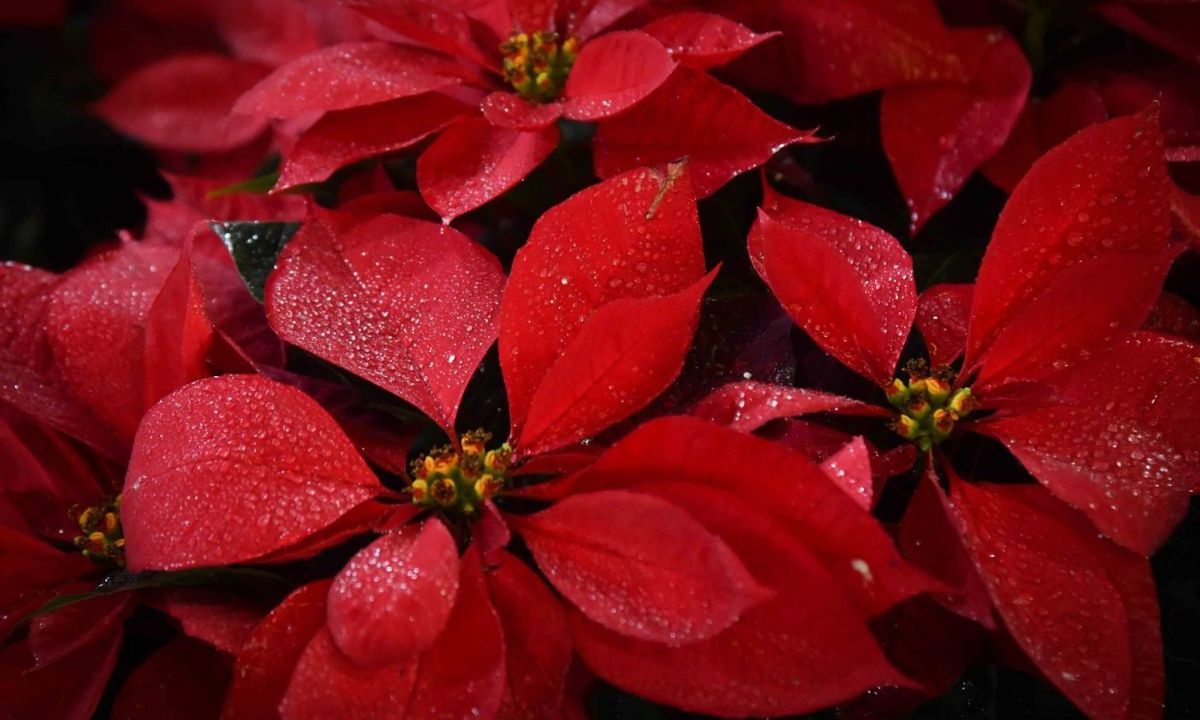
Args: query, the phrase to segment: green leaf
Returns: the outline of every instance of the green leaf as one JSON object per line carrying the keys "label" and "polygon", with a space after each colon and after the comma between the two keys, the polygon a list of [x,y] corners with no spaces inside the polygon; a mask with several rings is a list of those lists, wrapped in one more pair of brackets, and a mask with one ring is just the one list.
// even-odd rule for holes
{"label": "green leaf", "polygon": [[279,178],[280,172],[271,172],[214,189],[207,193],[207,197],[216,198],[241,193],[264,194],[270,191]]}
{"label": "green leaf", "polygon": [[249,594],[257,594],[281,596],[291,589],[290,584],[282,578],[272,573],[252,568],[199,568],[172,572],[149,571],[140,573],[121,571],[110,574],[92,591],[60,595],[51,599],[24,619],[53,612],[73,604],[110,594],[150,588],[193,587],[213,587],[234,588]]}
{"label": "green leaf", "polygon": [[258,301],[263,302],[265,284],[282,249],[299,227],[299,223],[259,222],[235,222],[223,223],[215,222],[210,225],[225,244],[244,282],[251,293]]}

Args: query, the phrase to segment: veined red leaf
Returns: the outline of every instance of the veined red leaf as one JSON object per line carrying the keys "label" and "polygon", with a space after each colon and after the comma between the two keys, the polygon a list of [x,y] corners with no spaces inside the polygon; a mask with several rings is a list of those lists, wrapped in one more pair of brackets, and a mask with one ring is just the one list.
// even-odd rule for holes
{"label": "veined red leaf", "polygon": [[498,127],[525,131],[539,130],[555,122],[562,114],[562,103],[557,102],[545,103],[532,102],[513,92],[497,91],[489,94],[481,104],[482,113],[489,122]]}
{"label": "veined red leaf", "polygon": [[420,156],[417,163],[417,181],[422,197],[448,223],[455,218],[482,205],[509,190],[536,168],[558,146],[559,130],[552,124],[538,130],[525,132],[496,126],[484,117],[472,116],[461,120],[442,133]]}
{"label": "veined red leaf", "polygon": [[1168,243],[1170,188],[1163,159],[1162,138],[1157,128],[1154,108],[1140,115],[1121,118],[1087,128],[1041,157],[1013,192],[998,221],[976,281],[964,368],[971,369],[1005,326],[1066,269],[1084,260],[1113,252],[1154,254]]}
{"label": "veined red leaf", "polygon": [[331,581],[322,580],[301,587],[293,592],[256,627],[237,657],[232,682],[225,700],[221,720],[257,720],[279,716],[279,707],[294,669],[306,647],[317,633],[324,628],[326,600]]}
{"label": "veined red leaf", "polygon": [[[345,0],[345,4],[369,19],[378,23],[388,30],[403,36],[406,41],[439,51],[454,58],[462,58],[486,67],[499,68],[494,56],[490,59],[480,52],[472,38],[472,21],[465,3],[440,3],[427,0]],[[436,55],[432,58],[446,60]],[[499,32],[507,32],[507,28]]]}
{"label": "veined red leaf", "polygon": [[494,558],[494,568],[485,575],[492,604],[500,621],[505,641],[507,684],[497,717],[504,719],[534,718],[552,716],[561,704],[567,672],[572,656],[572,649],[564,612],[558,600],[539,577],[522,562],[506,552],[501,551]]}
{"label": "veined red leaf", "polygon": [[964,351],[974,286],[969,284],[941,284],[929,288],[918,296],[916,316],[916,325],[924,340],[932,366],[948,365],[956,360]]}
{"label": "veined red leaf", "polygon": [[111,633],[88,644],[56,664],[33,670],[27,642],[13,642],[0,652],[0,665],[11,670],[0,675],[0,697],[4,697],[5,707],[14,717],[29,718],[43,717],[58,720],[86,720],[93,717],[113,671],[121,645],[122,632],[118,625]]}
{"label": "veined red leaf", "polygon": [[319,112],[352,108],[420,94],[454,85],[461,81],[452,60],[415,48],[379,41],[343,43],[326,47],[298,58],[278,68],[244,93],[233,107],[233,113],[260,118],[291,118]]}
{"label": "veined red leaf", "polygon": [[261,65],[216,55],[185,55],[171,57],[144,67],[125,78],[95,105],[95,111],[119,131],[153,146],[174,151],[203,153],[226,151],[248,143],[268,128],[265,119],[240,117],[232,112],[236,99],[264,77],[268,69]]}
{"label": "veined red leaf", "polygon": [[895,239],[873,225],[806,203],[772,194],[750,233],[749,246],[752,263],[788,312],[817,343],[846,366],[882,386],[889,383],[915,317],[917,299],[911,259]]}
{"label": "veined red leaf", "polygon": [[295,389],[260,377],[232,375],[198,381],[163,399],[145,415],[134,443],[122,504],[122,522],[127,540],[127,558],[130,569],[172,569],[243,562],[292,546],[328,526],[383,489],[336,423],[314,401]]}
{"label": "veined red leaf", "polygon": [[970,78],[967,84],[943,83],[895,87],[884,92],[881,105],[881,129],[883,146],[910,211],[910,229],[915,232],[956,194],[976,168],[1001,148],[1024,108],[1033,75],[1018,43],[1002,29],[971,28],[954,31],[954,38]]}
{"label": "veined red leaf", "polygon": [[[908,682],[887,663],[864,622],[834,578],[822,566],[813,553],[787,531],[787,521],[769,513],[759,498],[679,481],[673,475],[652,476],[643,491],[665,498],[692,517],[705,531],[723,539],[761,583],[775,591],[774,596],[746,610],[733,626],[713,637],[679,646],[637,639],[586,619],[582,613],[572,612],[569,616],[577,651],[587,665],[604,679],[630,692],[689,711],[726,716],[776,716],[802,713],[842,702],[873,686]],[[838,490],[830,487],[845,503],[854,504]]]}
{"label": "veined red leaf", "polygon": [[769,596],[728,546],[685,512],[663,500],[628,491],[603,491],[572,496],[514,524],[550,582],[591,620],[620,635],[674,647],[716,636],[736,622],[743,613]]}
{"label": "veined red leaf", "polygon": [[813,134],[796,130],[773,119],[764,113],[737,91],[701,71],[681,66],[652,94],[630,110],[600,123],[593,142],[596,172],[601,177],[609,177],[634,167],[670,162],[686,158],[697,196],[706,198],[736,175],[758,166],[787,144],[813,141]]}
{"label": "veined red leaf", "polygon": [[689,410],[689,414],[743,432],[751,432],[773,420],[815,413],[829,413],[853,415],[886,415],[887,412],[873,405],[823,392],[751,381],[729,383],[714,391],[697,403]]}
{"label": "veined red leaf", "polygon": [[564,116],[574,120],[593,121],[612,116],[641,101],[665,82],[677,65],[660,42],[643,32],[634,30],[607,33],[583,45],[567,79],[562,99]]}
{"label": "veined red leaf", "polygon": [[662,17],[643,26],[642,30],[659,41],[675,59],[685,65],[703,70],[729,62],[748,50],[779,34],[775,32],[756,33],[737,22],[715,14],[695,11],[686,11]]}
{"label": "veined red leaf", "polygon": [[60,281],[58,276],[23,265],[0,263],[0,305],[7,309],[0,324],[0,399],[18,409],[45,422],[56,429],[89,445],[110,459],[125,459],[129,440],[121,440],[80,398],[76,397],[55,361],[46,329],[52,294]]}
{"label": "veined red leaf", "polygon": [[409,661],[433,645],[445,627],[454,604],[459,582],[458,554],[454,539],[441,521],[434,518],[418,526],[409,526],[381,537],[356,554],[335,578],[328,597],[328,628],[338,648],[355,663],[368,666]]}
{"label": "veined red leaf", "polygon": [[953,41],[932,0],[915,0],[899,3],[889,0],[808,0],[798,3],[782,3],[775,0],[720,0],[707,6],[712,11],[736,20],[758,31],[782,30],[782,37],[764,44],[729,67],[734,76],[754,88],[782,95],[799,103],[816,104],[880,89],[920,82],[966,81],[966,74]]}
{"label": "veined red leaf", "polygon": [[205,311],[205,297],[193,268],[191,243],[179,254],[179,260],[167,276],[149,308],[145,322],[144,379],[144,407],[150,407],[164,396],[190,382],[210,375],[205,360],[214,336],[214,330]]}
{"label": "veined red leaf", "polygon": [[665,169],[641,169],[610,179],[581,192],[543,214],[534,226],[529,239],[516,255],[500,308],[500,355],[514,432],[518,434],[526,419],[534,392],[593,310],[621,298],[642,298],[675,293],[695,283],[704,273],[704,258],[694,197],[684,168],[670,165]]}
{"label": "veined red leaf", "polygon": [[470,110],[469,106],[444,94],[429,92],[385,102],[327,113],[310,128],[303,133],[287,155],[275,189],[280,190],[306,183],[323,181],[339,168],[357,161],[405,148],[448,125],[456,118]]}
{"label": "veined red leaf", "polygon": [[[1097,536],[1087,523],[1037,485],[975,485],[960,482],[952,485],[955,512],[967,538],[967,546],[1001,616],[1012,636],[1051,682],[1089,716],[1101,720],[1121,720],[1128,717],[1133,693],[1149,691],[1157,679],[1133,680],[1144,672],[1157,673],[1152,656],[1162,654],[1151,635],[1138,639],[1137,666],[1134,657],[1134,633],[1147,627],[1147,609],[1155,604],[1143,563],[1143,583],[1132,583],[1127,568],[1137,559]],[[1136,625],[1131,624],[1128,607],[1137,608]]]}
{"label": "veined red leaf", "polygon": [[56,362],[74,393],[86,402],[123,438],[132,438],[145,409],[145,325],[154,299],[179,258],[178,249],[129,243],[79,266],[66,275],[53,293],[47,317],[46,329]]}
{"label": "veined red leaf", "polygon": [[387,215],[364,218],[315,213],[287,245],[278,260],[265,292],[269,321],[282,338],[351,371],[410,402],[447,430],[451,432],[458,405],[469,379],[496,337],[496,320],[504,277],[496,258],[453,228],[423,221]]}
{"label": "veined red leaf", "polygon": [[[996,335],[989,347],[977,356],[978,375],[974,383],[980,390],[999,387],[1006,382],[1027,382],[1040,380],[1087,358],[1091,353],[1105,349],[1142,325],[1159,294],[1170,266],[1183,249],[1181,244],[1151,255],[1115,252],[1081,260],[1051,279],[1043,292],[1024,305]],[[1087,302],[1079,302],[1081,297],[1090,297]]]}
{"label": "veined red leaf", "polygon": [[813,551],[864,617],[875,617],[903,600],[931,589],[926,577],[903,562],[890,537],[876,521],[808,459],[771,441],[685,416],[654,419],[637,428],[589,466],[563,483],[568,494],[618,489],[645,492],[668,479],[693,486],[708,486],[741,497],[750,491],[756,506],[770,509],[808,549]]}
{"label": "veined red leaf", "polygon": [[698,324],[702,295],[715,277],[717,270],[676,294],[659,297],[618,299],[593,311],[538,385],[532,397],[526,422],[515,439],[520,456],[557,449],[600,431],[642,409],[667,388],[679,373]]}
{"label": "veined red leaf", "polygon": [[417,662],[386,664],[366,667],[355,664],[338,650],[328,629],[323,627],[312,638],[301,654],[278,708],[281,720],[322,720],[332,717],[351,717],[363,720],[391,720],[402,716],[411,696],[417,670]]}

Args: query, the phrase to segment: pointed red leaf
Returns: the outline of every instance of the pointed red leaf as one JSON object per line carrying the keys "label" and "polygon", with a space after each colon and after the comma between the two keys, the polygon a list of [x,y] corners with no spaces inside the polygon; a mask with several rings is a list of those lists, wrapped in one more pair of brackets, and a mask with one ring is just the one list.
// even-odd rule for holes
{"label": "pointed red leaf", "polygon": [[618,31],[605,34],[583,45],[567,79],[562,101],[564,116],[574,120],[593,121],[615,115],[641,101],[666,81],[676,66],[666,48],[652,37],[641,31]]}
{"label": "pointed red leaf", "polygon": [[706,6],[712,11],[739,21],[758,31],[781,30],[784,36],[764,44],[730,67],[735,76],[752,86],[809,105],[880,89],[920,82],[965,81],[966,75],[952,39],[932,0],[912,0],[900,3],[889,0],[811,0],[795,3],[782,3],[775,0],[721,0]]}
{"label": "pointed red leaf", "polygon": [[406,705],[399,706],[397,710],[403,709],[390,717],[402,717],[406,720],[456,720],[460,718],[493,717],[502,701],[506,677],[505,640],[498,617],[489,600],[478,553],[470,549],[462,559],[459,592],[445,630],[431,649],[420,658],[416,681]]}
{"label": "pointed red leaf", "polygon": [[144,406],[148,408],[164,396],[190,382],[209,375],[206,356],[215,334],[205,309],[205,297],[193,266],[190,244],[179,256],[178,261],[167,276],[148,310],[145,323]]}
{"label": "pointed red leaf", "polygon": [[886,416],[887,412],[878,407],[850,399],[822,392],[752,381],[730,383],[716,390],[697,403],[689,410],[689,414],[743,432],[751,432],[776,419],[819,413]]}
{"label": "pointed red leaf", "polygon": [[[968,548],[1009,632],[1049,680],[1089,716],[1101,720],[1127,718],[1136,673],[1146,672],[1145,666],[1134,667],[1132,632],[1126,596],[1140,608],[1137,630],[1145,628],[1144,604],[1154,602],[1153,593],[1142,595],[1149,583],[1133,586],[1125,571],[1136,559],[1095,535],[1081,518],[1035,485],[975,485],[959,482],[952,486],[955,510],[966,535]],[[1142,662],[1150,655],[1143,646],[1137,654]],[[1121,566],[1109,570],[1119,557]]]}
{"label": "pointed red leaf", "polygon": [[1139,2],[1131,8],[1132,2],[1104,2],[1095,10],[1111,23],[1179,57],[1194,63],[1200,62],[1200,8],[1185,2],[1164,2],[1160,4],[1149,2]]}
{"label": "pointed red leaf", "polygon": [[275,190],[281,190],[302,184],[323,181],[339,168],[364,159],[405,148],[436,132],[470,109],[466,104],[440,93],[429,92],[368,106],[327,113],[300,137],[287,155]]}
{"label": "pointed red leaf", "polygon": [[335,579],[328,598],[328,626],[335,643],[348,658],[361,665],[375,665],[407,661],[431,646],[442,631],[451,612],[458,586],[458,554],[454,539],[441,521],[434,519],[417,526],[407,526],[399,531],[381,537],[355,555]]}
{"label": "pointed red leaf", "polygon": [[1195,343],[1200,343],[1200,309],[1183,298],[1170,292],[1164,292],[1159,298],[1146,321],[1144,329],[1178,336]]}
{"label": "pointed red leaf", "polygon": [[[344,0],[344,4],[407,40],[423,47],[434,49],[452,57],[465,59],[484,67],[497,65],[494,54],[490,59],[481,52],[473,40],[471,26],[476,18],[469,17],[466,3],[440,3],[427,0]],[[446,61],[435,54],[433,58]],[[480,3],[471,3],[477,7]]]}
{"label": "pointed red leaf", "polygon": [[[997,334],[992,344],[977,357],[980,371],[975,383],[979,391],[1000,386],[1007,382],[1024,382],[1040,380],[1086,358],[1090,353],[1108,348],[1126,334],[1141,326],[1160,293],[1167,271],[1184,246],[1177,245],[1154,255],[1146,255],[1115,252],[1079,261],[1053,278],[1043,292],[1028,303]],[[1094,288],[1104,288],[1103,293],[1096,293]]]}
{"label": "pointed red leaf", "polygon": [[145,326],[153,301],[180,256],[177,249],[129,242],[76,268],[65,276],[54,292],[47,317],[47,331],[56,362],[74,393],[85,401],[124,438],[132,438],[145,407]]}
{"label": "pointed red leaf", "polygon": [[57,276],[23,265],[0,263],[0,306],[6,308],[0,327],[0,400],[91,446],[109,458],[125,458],[129,441],[119,439],[70,388],[69,384],[56,364],[46,329],[51,297],[60,280]]}
{"label": "pointed red leaf", "polygon": [[490,201],[516,185],[538,166],[557,146],[559,138],[558,126],[549,125],[539,130],[527,132],[495,126],[484,117],[474,116],[460,121],[446,130],[421,154],[417,164],[417,182],[423,198],[448,223],[455,218]]}
{"label": "pointed red leaf", "polygon": [[995,629],[992,601],[965,547],[947,506],[948,501],[941,488],[931,457],[901,520],[897,535],[897,540],[905,558],[946,584],[953,591],[932,596],[942,606],[989,629]]}
{"label": "pointed red leaf", "polygon": [[559,708],[563,695],[567,671],[572,657],[572,649],[564,612],[557,599],[541,579],[522,562],[506,552],[500,552],[495,559],[495,567],[485,574],[493,606],[499,618],[505,639],[507,683],[497,718],[523,718],[550,717]]}
{"label": "pointed red leaf", "polygon": [[345,43],[329,46],[298,58],[278,68],[242,95],[233,108],[233,113],[261,118],[291,118],[319,112],[352,108],[419,94],[447,87],[460,82],[453,62],[444,57],[414,48],[376,41]]}
{"label": "pointed red leaf", "polygon": [[979,430],[1002,441],[1051,492],[1078,509],[1118,543],[1147,556],[1163,542],[1187,512],[1190,494],[1200,489],[1200,449],[1195,441],[1200,434],[1200,380],[1195,371],[1200,351],[1191,343],[1149,333],[1138,333],[1082,367],[1073,369],[1056,387],[1063,402],[980,425]]}
{"label": "pointed red leaf", "polygon": [[628,489],[645,492],[667,479],[696,486],[708,486],[742,497],[750,487],[755,503],[775,515],[817,555],[863,616],[872,617],[930,587],[923,575],[904,563],[884,529],[810,461],[776,443],[684,416],[656,419],[638,427],[593,464],[567,481],[567,492],[585,492]]}
{"label": "pointed red leaf", "polygon": [[222,699],[231,678],[230,669],[219,653],[209,646],[186,637],[179,637],[158,649],[133,670],[122,686],[113,703],[112,720],[159,720],[167,717],[179,720],[210,720],[220,713]]}
{"label": "pointed red leaf", "polygon": [[820,464],[821,469],[832,482],[846,492],[859,507],[869,512],[873,503],[874,488],[871,464],[870,450],[861,436],[857,436]]}
{"label": "pointed red leaf", "polygon": [[122,522],[127,540],[127,558],[130,569],[170,569],[242,562],[288,547],[323,529],[383,489],[335,422],[315,402],[295,389],[257,376],[226,376],[199,381],[165,398],[146,414],[134,443],[122,504]]}
{"label": "pointed red leaf", "polygon": [[515,435],[524,425],[535,390],[595,309],[621,298],[643,298],[676,293],[695,283],[704,273],[703,251],[694,197],[684,168],[670,165],[667,169],[640,169],[590,187],[543,214],[534,226],[529,239],[516,255],[500,309],[500,356]]}
{"label": "pointed red leaf", "polygon": [[971,368],[1004,327],[1066,269],[1089,258],[1113,252],[1152,254],[1164,248],[1168,242],[1170,189],[1163,160],[1162,140],[1153,109],[1140,115],[1115,119],[1083,130],[1039,159],[1014,191],[1000,217],[978,275],[967,342],[966,368]]}
{"label": "pointed red leaf", "polygon": [[454,229],[433,223],[386,215],[363,218],[314,214],[285,248],[267,285],[266,304],[271,324],[283,339],[353,372],[412,403],[448,431],[452,431],[458,404],[469,380],[495,338],[496,319],[504,277],[496,257]]}
{"label": "pointed red leaf", "polygon": [[[689,711],[726,716],[777,716],[803,713],[846,700],[873,686],[906,682],[886,661],[848,597],[812,553],[787,530],[787,521],[772,515],[758,498],[751,502],[734,493],[682,482],[669,475],[648,475],[654,479],[643,489],[666,498],[715,536],[723,539],[761,583],[776,591],[773,597],[746,610],[734,625],[716,636],[676,647],[663,643],[636,639],[591,622],[575,610],[569,615],[578,653],[591,669],[614,685],[644,697]],[[833,487],[829,488],[853,508],[853,502]]]}
{"label": "pointed red leaf", "polygon": [[604,491],[573,496],[515,524],[539,565],[552,584],[591,620],[623,636],[676,646],[712,637],[734,624],[743,612],[769,596],[726,544],[672,504],[646,495],[621,491]]}
{"label": "pointed red leaf", "polygon": [[147,603],[164,612],[177,622],[185,635],[204,642],[222,652],[234,657],[239,653],[255,628],[263,619],[270,607],[259,599],[244,595],[203,588],[172,588],[151,593]]}
{"label": "pointed red leaf", "polygon": [[657,90],[635,107],[618,116],[600,122],[593,142],[596,172],[600,177],[609,177],[634,167],[675,161],[686,157],[697,196],[709,196],[735,176],[762,164],[780,149],[791,143],[811,141],[812,134],[796,130],[771,118],[734,89],[698,70],[681,66]]}
{"label": "pointed red leaf", "polygon": [[36,615],[30,620],[28,638],[36,668],[48,667],[84,649],[88,644],[107,638],[119,638],[124,623],[134,609],[130,594],[117,593],[109,595],[100,595],[69,605],[54,612]]}
{"label": "pointed red leaf", "polygon": [[928,288],[918,298],[916,325],[924,340],[932,366],[949,365],[961,355],[965,346],[974,286],[969,284],[942,284]]}
{"label": "pointed red leaf", "polygon": [[665,16],[645,25],[642,30],[662,43],[671,55],[684,65],[703,70],[726,63],[778,33],[755,33],[741,24],[718,15],[703,12],[689,11]]}
{"label": "pointed red leaf", "polygon": [[558,102],[544,103],[534,103],[515,93],[500,91],[489,93],[480,106],[484,116],[489,122],[498,127],[529,131],[542,129],[557,120],[562,115],[562,104]]}
{"label": "pointed red leaf", "polygon": [[[894,238],[872,225],[825,209],[780,196],[769,197],[750,234],[749,247],[754,266],[792,317],[819,345],[851,369],[881,385],[889,384],[915,316],[917,299],[911,259]],[[808,270],[821,267],[820,273]]]}
{"label": "pointed red leaf", "polygon": [[255,720],[278,716],[278,709],[296,664],[312,638],[324,627],[326,598],[331,581],[318,581],[296,589],[258,625],[237,657],[232,682],[226,698],[221,720]]}
{"label": "pointed red leaf", "polygon": [[527,455],[557,449],[600,431],[642,409],[669,386],[681,370],[698,323],[702,296],[717,270],[676,294],[660,297],[618,299],[593,311],[539,384],[531,399],[528,417],[516,441],[520,454]]}
{"label": "pointed red leaf", "polygon": [[261,65],[216,55],[178,55],[144,67],[125,78],[95,106],[95,111],[116,129],[155,147],[184,152],[218,152],[232,149],[250,142],[267,128],[266,120],[236,116],[232,111],[235,101],[265,75],[267,68]]}
{"label": "pointed red leaf", "polygon": [[332,717],[350,717],[365,720],[388,720],[403,716],[403,710],[409,701],[416,678],[417,662],[365,666],[356,665],[338,650],[327,627],[318,631],[301,654],[278,709],[282,720],[325,720]]}
{"label": "pointed red leaf", "polygon": [[115,665],[121,644],[121,634],[118,627],[116,632],[90,643],[60,662],[38,669],[30,669],[31,662],[27,642],[14,642],[0,652],[0,666],[6,669],[0,674],[0,695],[4,700],[4,710],[13,718],[41,718],[57,720],[87,720],[94,717]]}
{"label": "pointed red leaf", "polygon": [[[954,196],[976,169],[1002,147],[1024,107],[1033,75],[1018,43],[1002,29],[973,28],[954,31],[955,40],[970,78],[967,85],[947,83],[898,87],[885,91],[881,105],[881,129],[883,146],[910,211],[911,230],[915,231]],[[931,106],[939,110],[929,113]]]}

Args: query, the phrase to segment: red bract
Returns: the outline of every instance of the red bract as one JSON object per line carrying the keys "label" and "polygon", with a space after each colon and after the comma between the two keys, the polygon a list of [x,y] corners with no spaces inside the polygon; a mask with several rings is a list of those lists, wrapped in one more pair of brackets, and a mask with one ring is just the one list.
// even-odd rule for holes
{"label": "red bract", "polygon": [[[432,134],[437,136],[419,157],[417,181],[425,201],[448,222],[498,196],[522,180],[558,145],[557,118],[598,123],[607,138],[596,146],[597,167],[604,177],[636,167],[690,157],[698,194],[709,195],[736,174],[756,166],[785,144],[806,140],[809,136],[772,120],[735,91],[697,70],[726,62],[765,39],[734,22],[707,13],[687,12],[660,18],[641,30],[607,30],[643,3],[614,2],[549,4],[536,7],[514,2],[461,10],[436,8],[418,0],[391,2],[360,0],[349,4],[384,29],[383,40],[339,44],[303,56],[273,72],[238,101],[235,111],[259,118],[294,118],[324,112],[287,153],[277,189],[323,180],[337,168],[370,156],[403,149]],[[668,137],[652,129],[677,116],[687,121],[686,131]]]}
{"label": "red bract", "polygon": [[[899,412],[895,429],[927,451],[962,429],[989,435],[1004,444],[1046,489],[972,484],[959,479],[944,461],[951,495],[943,511],[926,499],[909,510],[934,519],[942,511],[963,537],[974,568],[928,548],[942,546],[929,522],[904,521],[915,559],[960,589],[950,608],[981,621],[977,574],[1011,635],[1053,684],[1094,718],[1121,718],[1161,703],[1161,660],[1153,586],[1143,557],[1154,551],[1182,517],[1198,481],[1196,461],[1200,454],[1194,429],[1200,421],[1200,350],[1184,340],[1138,331],[1160,293],[1164,276],[1184,244],[1170,242],[1170,188],[1162,158],[1162,143],[1153,110],[1086,129],[1040,159],[1017,187],[1001,216],[974,286],[935,287],[916,303],[910,264],[896,241],[876,228],[770,192],[750,239],[750,250],[760,273],[792,316],[822,348],[881,387]],[[908,383],[888,380],[914,319],[936,363],[951,363],[965,349],[961,370],[915,368]],[[1100,645],[1083,638],[1098,623],[1106,628]],[[805,272],[806,263],[819,262],[822,273]],[[853,410],[851,400],[830,407]],[[934,474],[929,489],[941,494]]]}
{"label": "red bract", "polygon": [[[285,718],[321,717],[348,702],[362,717],[517,717],[544,714],[561,701],[572,639],[591,648],[584,657],[601,674],[622,687],[706,713],[801,712],[845,699],[876,685],[907,682],[883,660],[865,620],[931,586],[903,562],[872,518],[810,461],[756,439],[689,418],[641,427],[580,476],[518,491],[509,461],[546,459],[640,410],[665,388],[682,366],[707,284],[694,196],[684,167],[627,172],[580,193],[544,215],[516,259],[506,286],[495,260],[450,227],[392,216],[364,220],[326,213],[312,216],[278,263],[266,296],[273,323],[287,339],[408,399],[449,432],[454,443],[416,462],[404,493],[383,489],[325,411],[300,392],[266,379],[234,375],[194,383],[163,400],[144,418],[135,446],[125,504],[131,568],[172,568],[296,558],[372,528],[382,534],[353,557],[328,587],[301,590],[260,627],[243,657],[226,712],[235,717],[277,710]],[[487,451],[485,433],[453,434],[459,399],[473,370],[497,334],[513,422],[510,447]],[[660,656],[659,679],[619,669],[628,652]],[[562,601],[506,548],[515,530]],[[777,514],[756,509],[740,496],[751,486]],[[304,637],[287,635],[294,614]],[[412,503],[393,507],[377,502],[404,498]],[[833,685],[822,668],[840,667]],[[752,658],[727,649],[759,648]]]}

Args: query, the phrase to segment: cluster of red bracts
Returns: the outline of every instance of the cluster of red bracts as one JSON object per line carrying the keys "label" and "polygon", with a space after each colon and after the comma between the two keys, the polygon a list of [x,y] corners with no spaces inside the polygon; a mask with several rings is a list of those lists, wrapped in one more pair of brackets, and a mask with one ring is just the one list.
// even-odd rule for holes
{"label": "cluster of red bracts", "polygon": [[[945,691],[985,647],[1044,679],[1095,720],[1161,717],[1164,675],[1159,612],[1148,560],[1181,520],[1200,481],[1200,318],[1162,286],[1177,257],[1200,248],[1200,205],[1168,178],[1167,163],[1197,160],[1200,103],[1176,66],[1199,59],[1168,4],[1104,2],[1100,15],[1180,56],[1152,67],[1083,74],[1041,101],[1029,100],[1031,72],[1018,43],[1001,28],[949,28],[927,2],[429,2],[418,0],[156,3],[121,0],[96,24],[102,69],[116,84],[96,110],[116,127],[160,151],[164,166],[205,173],[171,176],[174,200],[149,202],[147,226],[61,275],[12,264],[0,267],[0,717],[88,718],[105,696],[129,618],[155,612],[174,630],[109,693],[114,718],[582,718],[595,680],[676,709],[724,717],[783,716],[839,706],[852,717],[897,717]],[[817,140],[761,111],[742,91],[816,103],[882,89],[881,140],[917,229],[980,171],[1010,192],[973,285],[934,285],[918,295],[910,254],[885,230],[783,194],[767,181],[745,244],[751,265],[789,319],[827,355],[869,382],[858,399],[771,378],[690,378],[688,358],[721,265],[706,258],[696,203],[790,144]],[[508,269],[456,219],[505,194],[543,163],[560,143],[560,119],[589,124],[597,182],[541,214]],[[296,191],[379,154],[414,154],[417,194],[383,187],[378,172],[325,208],[301,195],[211,192],[251,173],[269,149],[283,155],[275,191]],[[210,221],[299,222],[256,298]],[[462,399],[495,345],[510,433],[503,439],[464,426]],[[954,454],[969,433],[1003,444],[1026,475],[967,474]],[[338,383],[303,371],[320,361],[407,403],[405,417],[386,416]],[[917,479],[899,524],[882,524],[871,512],[892,477]],[[269,601],[228,580],[278,572],[297,579]],[[191,53],[164,45],[161,28],[179,28]],[[875,427],[894,434],[887,452],[863,438]],[[420,443],[432,427],[449,438],[444,448]]]}

